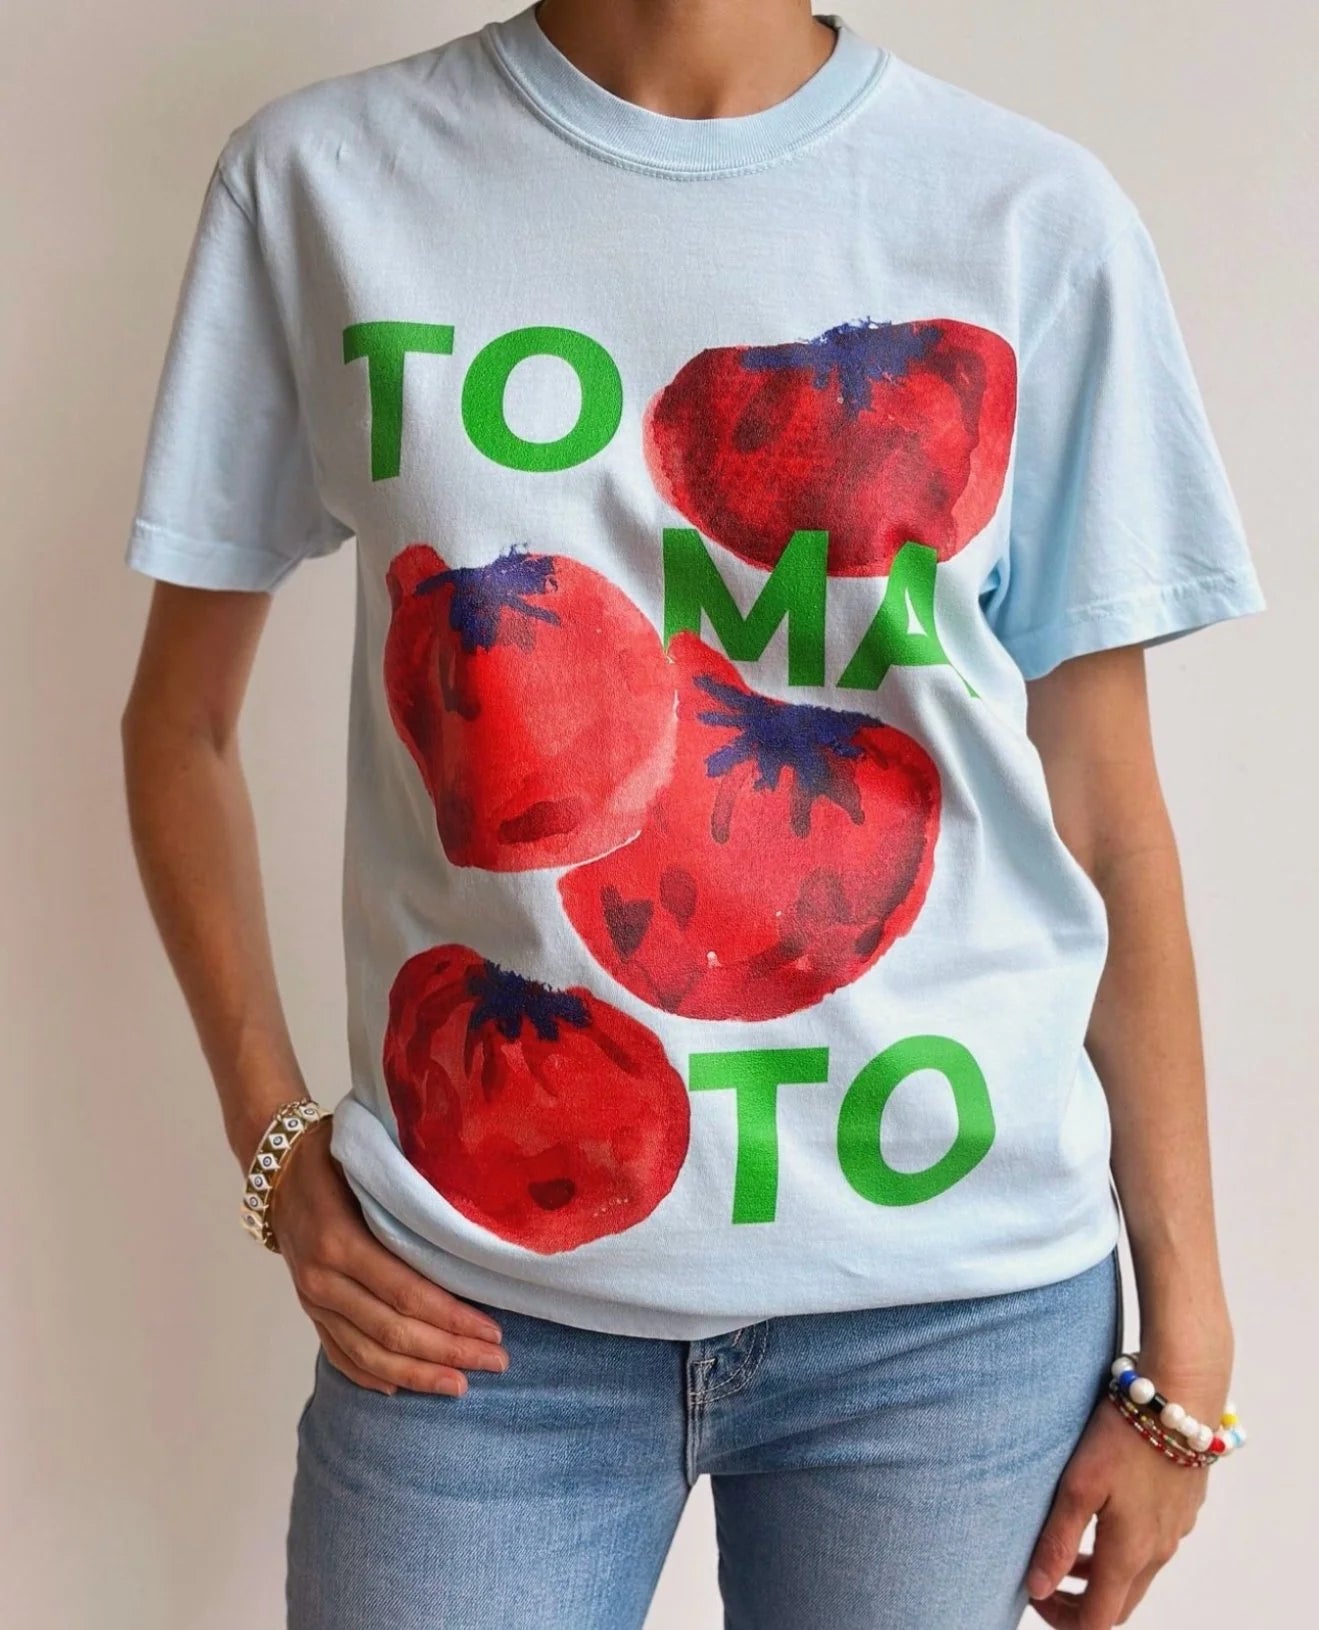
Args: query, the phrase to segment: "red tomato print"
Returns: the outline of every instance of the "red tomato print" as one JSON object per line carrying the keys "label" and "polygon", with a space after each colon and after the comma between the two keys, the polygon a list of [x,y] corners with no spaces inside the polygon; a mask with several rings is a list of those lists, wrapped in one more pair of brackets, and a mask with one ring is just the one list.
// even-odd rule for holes
{"label": "red tomato print", "polygon": [[941,788],[936,766],[916,740],[871,715],[779,701],[749,690],[729,662],[690,632],[674,635],[669,650],[680,677],[678,752],[673,776],[634,842],[567,873],[558,884],[567,914],[600,964],[631,992],[660,1009],[698,1019],[764,1020],[801,1010],[857,978],[912,925],[928,890],[939,823]]}
{"label": "red tomato print", "polygon": [[392,986],[383,1057],[384,1071],[404,1153],[413,1166],[465,1217],[509,1242],[543,1254],[561,1252],[637,1225],[668,1195],[686,1156],[690,1111],[684,1084],[652,1031],[583,988],[555,990],[487,961],[466,946],[449,944],[422,951],[403,965]]}
{"label": "red tomato print", "polygon": [[861,319],[838,325],[809,340],[757,346],[708,348],[693,356],[647,405],[643,421],[646,458],[660,495],[706,535],[749,563],[772,568],[793,531],[810,528],[829,532],[829,573],[843,577],[885,575],[902,543],[913,540],[935,549],[941,562],[956,554],[990,519],[1001,496],[1016,413],[1016,359],[1011,345],[989,329],[944,318],[898,324]]}
{"label": "red tomato print", "polygon": [[676,730],[673,676],[653,627],[622,591],[599,574],[571,558],[512,550],[486,565],[450,569],[430,546],[414,542],[395,557],[386,573],[393,611],[384,654],[385,687],[393,723],[415,759],[433,802],[442,846],[452,863],[502,872],[561,866],[592,858],[634,836],[670,767]]}

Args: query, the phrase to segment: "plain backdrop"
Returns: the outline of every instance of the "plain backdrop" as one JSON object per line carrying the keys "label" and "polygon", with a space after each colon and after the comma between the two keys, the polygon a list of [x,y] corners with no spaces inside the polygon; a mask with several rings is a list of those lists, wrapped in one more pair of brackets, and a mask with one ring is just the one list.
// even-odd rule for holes
{"label": "plain backdrop", "polygon": [[[121,563],[149,410],[185,255],[212,160],[229,131],[265,100],[312,80],[411,53],[481,24],[493,7],[398,0],[121,0],[113,6],[7,3],[1,81],[3,419],[0,458],[9,539],[0,556],[0,871],[5,1180],[0,1185],[0,1548],[0,1620],[41,1630],[268,1630],[282,1622],[283,1544],[298,1411],[310,1387],[315,1338],[277,1257],[256,1250],[237,1225],[240,1172],[224,1141],[210,1078],[144,902],[128,842],[117,731],[151,586]],[[1313,1551],[1316,1390],[1316,926],[1314,665],[1319,645],[1319,553],[1314,532],[1317,248],[1314,88],[1319,32],[1309,0],[924,0],[920,6],[846,1],[847,21],[916,64],[1082,140],[1110,166],[1150,223],[1253,543],[1270,609],[1154,650],[1149,657],[1161,768],[1183,855],[1205,1019],[1222,1240],[1238,1336],[1237,1401],[1253,1435],[1247,1452],[1215,1470],[1199,1526],[1133,1621],[1149,1630],[1294,1623]],[[309,1085],[328,1103],[347,1090],[339,914],[346,703],[354,563],[351,543],[331,560],[305,563],[276,599],[244,715],[242,746],[257,813],[281,988]],[[720,1625],[709,1502],[698,1489],[659,1588],[650,1630],[714,1630]]]}

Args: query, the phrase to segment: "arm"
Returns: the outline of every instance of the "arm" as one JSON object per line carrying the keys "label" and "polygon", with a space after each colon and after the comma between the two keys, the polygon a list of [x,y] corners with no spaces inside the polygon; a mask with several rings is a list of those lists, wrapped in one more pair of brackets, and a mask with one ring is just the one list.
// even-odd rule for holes
{"label": "arm", "polygon": [[[244,1171],[275,1107],[306,1092],[277,989],[261,882],[256,831],[236,739],[239,712],[270,601],[269,593],[194,589],[158,581],[121,727],[126,794],[133,845],[148,903],[191,1014],[218,1092],[227,1142]],[[507,1363],[491,1321],[409,1267],[374,1238],[329,1147],[328,1119],[304,1133],[280,1178],[271,1210],[272,1223],[299,1297],[332,1361],[355,1381],[379,1390],[463,1391],[462,1368],[503,1369]]]}
{"label": "arm", "polygon": [[[1142,1370],[1201,1420],[1215,1422],[1226,1400],[1234,1345],[1219,1266],[1212,1200],[1204,1070],[1196,981],[1177,849],[1155,767],[1142,647],[1129,645],[1068,660],[1029,685],[1028,730],[1040,753],[1058,831],[1105,899],[1110,929],[1110,950],[1093,1009],[1086,1045],[1105,1089],[1112,1127],[1112,1168],[1125,1214],[1139,1301]],[[1031,1587],[1039,1613],[1052,1625],[1102,1630],[1124,1621],[1179,1541],[1190,1530],[1205,1493],[1208,1472],[1172,1466],[1154,1452],[1102,1402],[1063,1479],[1032,1564]],[[1074,1569],[1089,1581],[1081,1596],[1058,1592],[1059,1581],[1072,1569],[1087,1522],[1097,1513],[1099,1522],[1093,1558]]]}

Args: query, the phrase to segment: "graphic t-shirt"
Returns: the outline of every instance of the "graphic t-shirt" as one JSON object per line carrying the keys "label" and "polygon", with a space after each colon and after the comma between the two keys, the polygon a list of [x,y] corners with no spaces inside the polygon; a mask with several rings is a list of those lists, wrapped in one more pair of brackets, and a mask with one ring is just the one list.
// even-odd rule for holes
{"label": "graphic t-shirt", "polygon": [[1084,1041],[1109,938],[1102,896],[1058,836],[1026,718],[1026,681],[1098,647],[1158,642],[1265,604],[1147,225],[1102,161],[1073,140],[928,74],[826,13],[836,37],[828,60],[783,101],[747,116],[690,120],[656,113],[606,91],[551,44],[530,7],[437,47],[295,89],[259,107],[225,142],[208,183],[164,360],[126,558],[139,571],[183,585],[274,592],[302,561],[357,540],[344,892],[349,1068],[330,1143],[376,1237],[456,1295],[601,1330],[693,1340],[773,1315],[964,1297],[1048,1283],[1097,1263],[1117,1239],[1105,1098]]}

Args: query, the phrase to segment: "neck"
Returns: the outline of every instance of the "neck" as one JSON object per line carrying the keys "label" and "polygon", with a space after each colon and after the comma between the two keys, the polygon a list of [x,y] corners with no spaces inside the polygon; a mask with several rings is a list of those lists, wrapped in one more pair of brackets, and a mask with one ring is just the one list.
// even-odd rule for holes
{"label": "neck", "polygon": [[810,0],[539,0],[535,18],[550,42],[582,72],[615,95],[651,111],[676,117],[699,119],[730,117],[758,112],[788,97],[823,64],[833,50],[834,32],[813,17]]}

